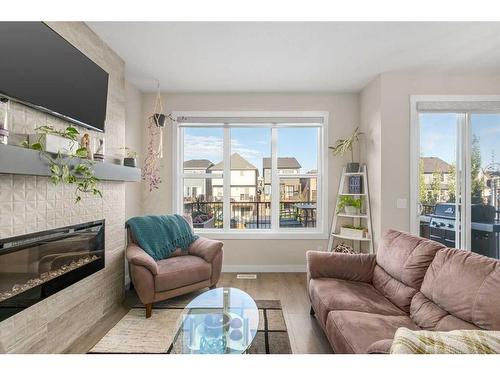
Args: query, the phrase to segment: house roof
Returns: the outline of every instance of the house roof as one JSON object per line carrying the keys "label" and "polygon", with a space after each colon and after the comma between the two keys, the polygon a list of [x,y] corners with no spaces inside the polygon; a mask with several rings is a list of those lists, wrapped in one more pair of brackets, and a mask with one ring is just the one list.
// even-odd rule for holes
{"label": "house roof", "polygon": [[423,173],[450,173],[451,169],[451,165],[441,159],[437,157],[420,157],[423,162]]}
{"label": "house roof", "polygon": [[[257,170],[257,168],[240,155],[237,153],[233,153],[230,160],[231,170]],[[223,170],[224,166],[223,161],[222,161],[209,168],[212,170]]]}
{"label": "house roof", "polygon": [[[278,169],[300,169],[301,167],[300,163],[299,163],[295,157],[278,157]],[[271,158],[266,157],[264,158],[263,159],[263,168],[271,168]]]}
{"label": "house roof", "polygon": [[204,159],[191,159],[193,160],[188,160],[183,163],[183,167],[185,168],[194,169],[206,169],[213,165],[213,164],[210,160]]}

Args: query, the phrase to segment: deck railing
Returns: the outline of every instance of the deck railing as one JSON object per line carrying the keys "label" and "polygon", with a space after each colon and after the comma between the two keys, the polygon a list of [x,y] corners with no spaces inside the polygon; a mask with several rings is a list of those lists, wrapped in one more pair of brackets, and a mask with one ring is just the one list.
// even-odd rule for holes
{"label": "deck railing", "polygon": [[[421,207],[422,207],[421,214],[423,216],[425,216],[432,215],[434,212],[435,205],[422,204]],[[495,220],[500,220],[500,210],[495,210]]]}
{"label": "deck railing", "polygon": [[[231,228],[246,229],[271,229],[271,202],[236,201],[230,203],[230,224]],[[305,209],[296,207],[297,204],[309,204],[313,205],[317,202],[305,201],[281,201],[279,218],[280,222],[280,227],[316,227],[316,207],[308,208],[306,213]],[[196,217],[196,213],[205,214],[210,218],[203,222],[195,223],[195,227],[208,228],[208,227],[223,228],[223,202],[217,201],[211,201],[209,202],[184,202],[184,213],[192,215]]]}

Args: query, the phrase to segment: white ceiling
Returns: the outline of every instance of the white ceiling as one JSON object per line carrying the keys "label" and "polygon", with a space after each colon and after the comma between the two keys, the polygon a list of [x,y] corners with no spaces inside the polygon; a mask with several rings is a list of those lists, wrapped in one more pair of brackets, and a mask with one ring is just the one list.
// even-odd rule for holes
{"label": "white ceiling", "polygon": [[126,78],[144,92],[153,92],[156,88],[156,79],[160,80],[163,92],[311,92],[322,91],[357,92],[378,74],[393,71],[418,71],[454,74],[500,73],[500,22],[494,23],[365,22],[351,23],[334,22],[314,23],[289,22],[283,23],[175,22],[88,22],[89,27],[126,61]]}

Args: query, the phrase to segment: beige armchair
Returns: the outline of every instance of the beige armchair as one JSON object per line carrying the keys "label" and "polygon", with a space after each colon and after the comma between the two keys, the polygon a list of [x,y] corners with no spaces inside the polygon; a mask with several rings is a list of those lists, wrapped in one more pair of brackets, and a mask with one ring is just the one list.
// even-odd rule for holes
{"label": "beige armchair", "polygon": [[[146,318],[151,317],[153,303],[171,298],[207,287],[215,288],[220,276],[223,257],[223,242],[200,237],[194,241],[184,253],[179,249],[168,258],[157,262],[136,244],[129,229],[126,256],[129,263],[129,270],[133,284],[141,301],[146,307]],[[191,217],[185,217],[189,221],[192,226]]]}

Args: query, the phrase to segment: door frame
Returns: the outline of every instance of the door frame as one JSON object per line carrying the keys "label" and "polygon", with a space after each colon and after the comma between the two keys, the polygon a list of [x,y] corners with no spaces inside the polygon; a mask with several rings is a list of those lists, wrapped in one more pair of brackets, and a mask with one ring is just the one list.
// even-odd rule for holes
{"label": "door frame", "polygon": [[[419,212],[418,208],[419,200],[419,158],[420,145],[419,114],[417,107],[419,102],[482,102],[489,101],[500,102],[500,95],[410,95],[410,167],[410,231],[412,234],[419,235]],[[458,137],[457,148],[457,162],[461,162],[460,176],[457,164],[457,175],[456,179],[457,183],[457,200],[460,196],[461,201],[456,202],[466,209],[457,210],[460,214],[460,223],[463,223],[461,230],[457,231],[459,237],[456,246],[470,250],[471,246],[471,241],[470,237],[471,229],[471,223],[470,219],[471,211],[470,199],[471,187],[471,183],[470,178],[462,178],[463,175],[470,175],[471,165],[470,157],[471,145],[472,140],[470,134],[471,130],[470,123],[470,111],[453,109],[450,105],[450,110],[435,112],[462,113],[466,115],[460,120],[464,123],[457,124],[458,128],[457,137]]]}

